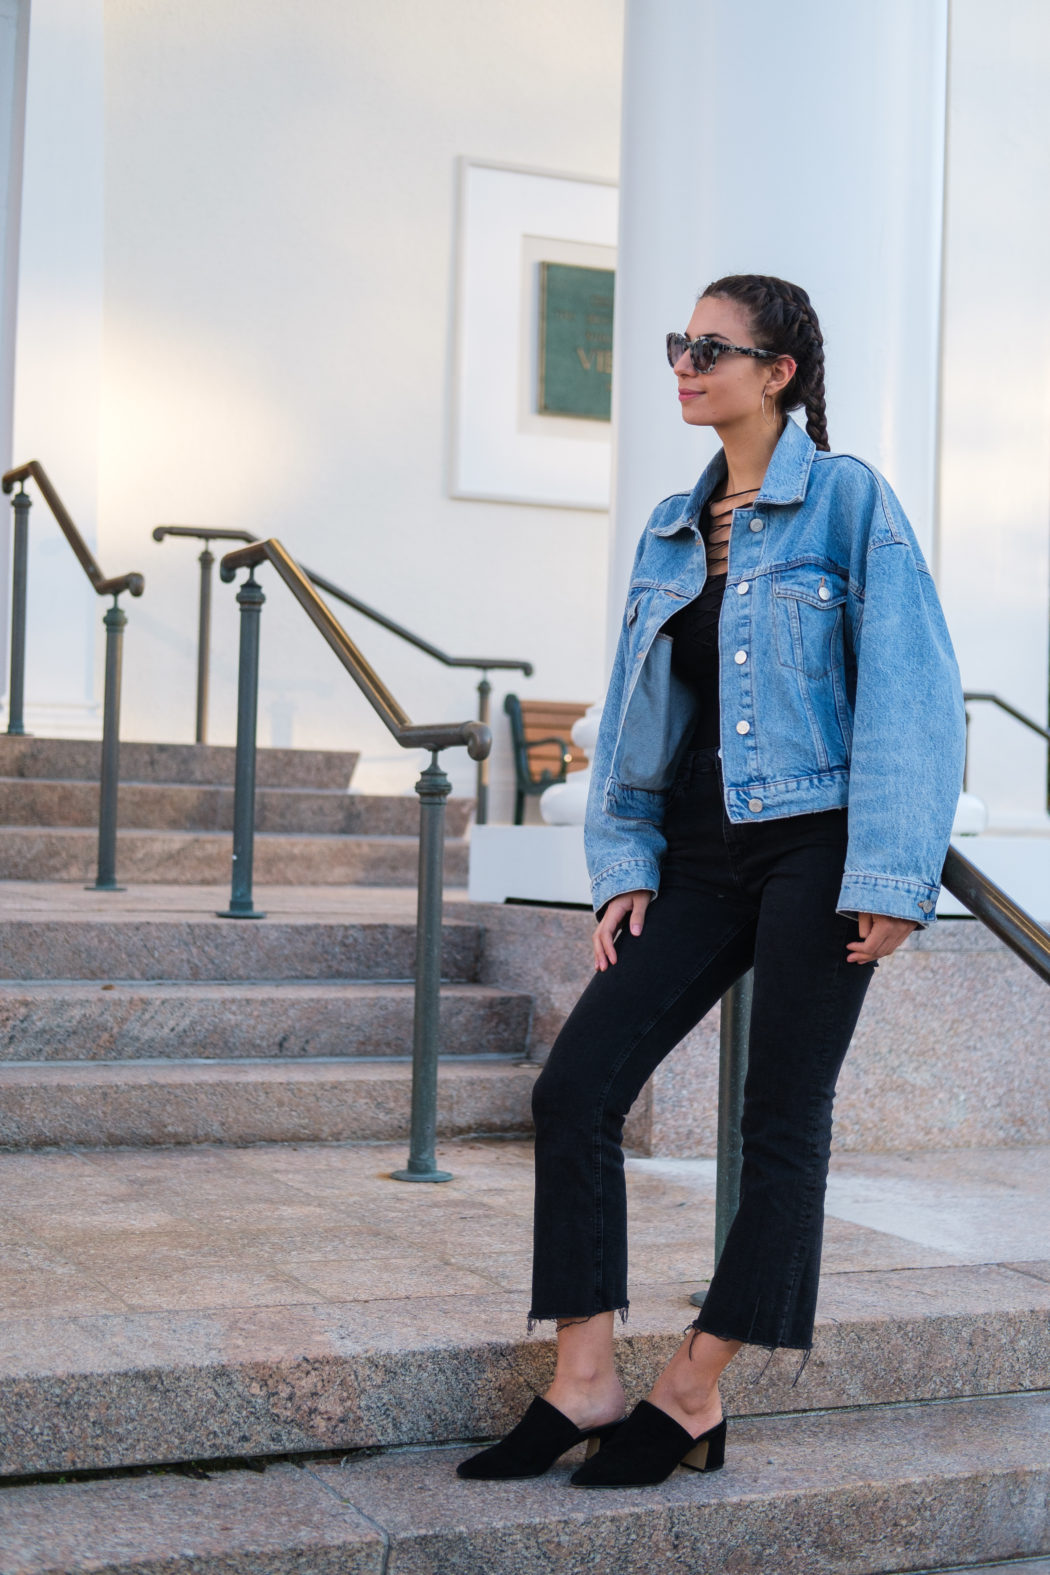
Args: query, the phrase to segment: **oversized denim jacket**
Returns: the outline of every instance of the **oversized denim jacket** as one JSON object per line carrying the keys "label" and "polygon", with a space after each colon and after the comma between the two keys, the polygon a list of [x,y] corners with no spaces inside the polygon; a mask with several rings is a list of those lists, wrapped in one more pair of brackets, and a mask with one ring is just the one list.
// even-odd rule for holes
{"label": "oversized denim jacket", "polygon": [[[851,455],[821,453],[795,422],[788,420],[754,504],[733,511],[726,590],[719,623],[721,746],[726,811],[732,823],[742,824],[847,806],[849,847],[837,908],[845,914],[869,911],[932,924],[962,776],[965,738],[964,708],[957,664],[933,581],[908,521],[886,480],[869,465]],[[671,672],[671,638],[661,632],[666,619],[701,590],[707,573],[699,522],[702,507],[726,469],[721,450],[690,493],[670,496],[654,509],[635,556],[624,619],[594,754],[585,836],[595,909],[627,890],[659,891],[665,799],[691,732],[695,708],[692,692]]]}

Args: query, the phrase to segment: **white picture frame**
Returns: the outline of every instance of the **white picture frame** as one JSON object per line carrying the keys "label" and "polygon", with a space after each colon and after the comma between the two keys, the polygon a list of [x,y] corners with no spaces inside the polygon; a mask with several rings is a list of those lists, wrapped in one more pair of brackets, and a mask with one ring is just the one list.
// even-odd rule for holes
{"label": "white picture frame", "polygon": [[611,433],[610,423],[538,414],[536,408],[539,263],[546,261],[615,268],[619,192],[615,183],[492,164],[465,158],[459,160],[459,199],[450,476],[450,492],[453,497],[604,511],[610,503]]}

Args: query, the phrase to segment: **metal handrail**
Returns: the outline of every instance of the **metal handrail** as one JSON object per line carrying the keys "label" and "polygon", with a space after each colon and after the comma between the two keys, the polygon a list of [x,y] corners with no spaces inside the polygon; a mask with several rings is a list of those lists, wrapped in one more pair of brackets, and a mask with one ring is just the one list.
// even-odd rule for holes
{"label": "metal handrail", "polygon": [[[482,673],[478,686],[478,722],[489,725],[491,687],[486,674],[491,670],[520,670],[526,678],[534,673],[533,663],[520,659],[453,656],[353,595],[324,576],[304,565],[299,565],[302,572],[318,588],[444,665],[453,668],[472,668]],[[210,573],[214,558],[206,545],[199,558],[201,569],[197,686],[197,742],[203,742],[206,729],[208,681],[207,670],[210,645]],[[151,532],[155,541],[162,542],[165,536],[194,537],[207,542],[215,539],[238,540],[251,544],[258,539],[246,530],[178,525],[159,525]],[[478,824],[488,823],[488,755],[477,762],[476,809],[475,817]]]}
{"label": "metal handrail", "polygon": [[951,894],[1046,982],[1050,985],[1050,933],[993,882],[975,865],[952,846],[947,853],[942,875],[942,884]]}
{"label": "metal handrail", "polygon": [[985,702],[993,704],[1003,711],[1046,740],[1050,743],[1050,729],[1038,723],[994,693],[982,692],[964,692],[964,702]]}
{"label": "metal handrail", "polygon": [[155,541],[162,542],[166,536],[191,537],[204,541],[205,545],[198,558],[200,566],[195,734],[195,743],[206,742],[209,683],[212,573],[215,558],[208,545],[213,539],[249,541],[256,539],[249,532],[238,529],[172,525],[158,525],[151,534]]}
{"label": "metal handrail", "polygon": [[105,577],[89,548],[39,461],[32,460],[5,472],[0,483],[4,494],[9,494],[15,484],[31,478],[35,481],[51,512],[98,595],[118,595],[126,591],[137,598],[144,593],[145,577],[137,571],[110,578]]}
{"label": "metal handrail", "polygon": [[[996,694],[989,692],[965,692],[963,697],[965,703],[980,702],[993,704],[1005,713],[1045,740],[1050,742],[1050,729],[1041,725]],[[963,786],[965,792],[968,786],[969,742],[970,716],[966,712],[966,741],[967,745],[964,765]],[[1050,813],[1050,757],[1048,757],[1047,768],[1046,799],[1047,809]]]}
{"label": "metal handrail", "polygon": [[403,747],[436,750],[458,745],[466,746],[471,759],[484,758],[492,745],[488,728],[476,720],[461,723],[418,725],[413,723],[316,591],[309,577],[275,537],[226,554],[220,562],[220,579],[230,584],[239,568],[253,569],[267,560],[271,563],[399,744]]}
{"label": "metal handrail", "polygon": [[138,572],[106,578],[40,462],[33,460],[8,470],[0,479],[3,493],[9,495],[17,482],[19,489],[11,501],[15,516],[13,539],[11,653],[7,733],[13,736],[25,736],[24,703],[28,575],[28,526],[31,501],[23,483],[32,478],[97,594],[114,598],[103,619],[106,634],[97,875],[95,890],[120,891],[116,878],[117,801],[119,777],[119,725],[123,633],[128,619],[119,605],[119,595],[126,591],[136,598],[143,594],[146,579]]}
{"label": "metal handrail", "polygon": [[436,1169],[435,1156],[438,1057],[440,1052],[440,980],[445,806],[452,784],[438,762],[438,753],[446,747],[464,746],[474,761],[485,759],[491,747],[491,732],[478,720],[447,724],[414,724],[345,631],[306,574],[275,538],[228,552],[220,562],[220,577],[228,584],[242,567],[250,570],[236,597],[241,611],[237,738],[235,773],[233,864],[230,906],[220,917],[261,918],[252,898],[256,734],[260,616],[265,597],[253,574],[256,567],[269,561],[401,747],[429,749],[432,758],[416,783],[421,815],[416,945],[411,1134],[408,1166],[392,1174],[399,1180],[436,1182],[451,1179],[450,1173]]}

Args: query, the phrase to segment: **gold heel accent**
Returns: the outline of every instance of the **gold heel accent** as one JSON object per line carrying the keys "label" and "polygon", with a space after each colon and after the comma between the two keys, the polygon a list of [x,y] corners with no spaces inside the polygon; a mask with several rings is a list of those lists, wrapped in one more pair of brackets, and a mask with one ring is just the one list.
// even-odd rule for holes
{"label": "gold heel accent", "polygon": [[585,1454],[585,1459],[589,1460],[600,1448],[602,1440],[600,1436],[596,1434],[587,1439]]}
{"label": "gold heel accent", "polygon": [[706,1470],[709,1450],[709,1441],[705,1440],[699,1443],[684,1456],[680,1463],[685,1466],[701,1472]]}

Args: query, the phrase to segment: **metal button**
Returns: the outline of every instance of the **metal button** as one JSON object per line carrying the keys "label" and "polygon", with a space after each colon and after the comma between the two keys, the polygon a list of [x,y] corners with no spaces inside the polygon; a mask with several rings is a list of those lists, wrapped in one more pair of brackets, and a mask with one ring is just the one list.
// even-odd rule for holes
{"label": "metal button", "polygon": [[762,799],[753,798],[748,801],[748,807],[751,812],[756,813],[760,812],[764,807]]}
{"label": "metal button", "polygon": [[929,900],[921,900],[918,905],[923,912],[928,912],[933,909],[934,905],[933,901]]}
{"label": "metal button", "polygon": [[736,587],[738,595],[743,595],[747,593],[750,587],[748,582],[740,582]]}
{"label": "metal button", "polygon": [[759,532],[764,528],[765,522],[762,518],[756,517],[750,521],[749,527],[752,532]]}
{"label": "metal button", "polygon": [[750,724],[745,720],[741,720],[736,725],[736,730],[739,735],[747,735],[750,731]]}
{"label": "metal button", "polygon": [[829,601],[831,596],[831,591],[825,584],[821,584],[818,589],[817,596],[823,601]]}
{"label": "metal button", "polygon": [[734,659],[737,665],[741,665],[747,661],[747,652],[744,650],[738,650],[735,654]]}

